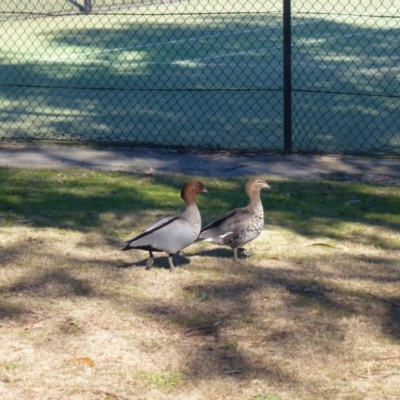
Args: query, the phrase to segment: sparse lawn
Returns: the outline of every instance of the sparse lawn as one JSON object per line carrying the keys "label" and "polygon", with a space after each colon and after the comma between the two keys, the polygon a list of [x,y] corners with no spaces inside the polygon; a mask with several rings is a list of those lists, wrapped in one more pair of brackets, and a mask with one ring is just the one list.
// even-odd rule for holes
{"label": "sparse lawn", "polygon": [[[147,253],[142,251],[120,252],[123,242],[159,218],[184,209],[178,193],[187,176],[152,176],[75,170],[65,171],[0,169],[0,399],[218,399],[261,400],[326,399],[400,399],[400,187],[323,180],[299,181],[274,177],[266,178],[274,190],[262,192],[266,223],[264,233],[247,247],[257,254],[234,264],[231,250],[202,242],[189,246],[177,259],[177,272],[170,273],[165,255],[159,254],[152,271],[144,270]],[[208,179],[204,181],[210,193],[197,201],[205,223],[233,207],[245,205],[244,179]]]}

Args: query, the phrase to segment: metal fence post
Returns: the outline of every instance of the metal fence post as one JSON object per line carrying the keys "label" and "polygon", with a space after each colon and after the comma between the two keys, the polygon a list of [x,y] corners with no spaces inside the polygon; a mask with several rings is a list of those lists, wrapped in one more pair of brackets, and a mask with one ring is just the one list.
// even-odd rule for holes
{"label": "metal fence post", "polygon": [[283,93],[283,114],[284,122],[283,126],[284,132],[284,151],[286,155],[292,153],[292,86],[291,69],[292,69],[291,60],[291,0],[283,0]]}

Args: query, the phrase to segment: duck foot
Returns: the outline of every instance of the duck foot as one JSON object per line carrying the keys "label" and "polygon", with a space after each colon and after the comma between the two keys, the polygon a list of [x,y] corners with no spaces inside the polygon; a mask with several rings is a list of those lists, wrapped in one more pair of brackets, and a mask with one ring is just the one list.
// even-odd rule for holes
{"label": "duck foot", "polygon": [[256,252],[243,248],[239,248],[240,251],[242,255],[244,255],[246,257],[250,257],[254,255],[255,253]]}
{"label": "duck foot", "polygon": [[149,270],[152,268],[154,261],[154,257],[150,257],[147,261],[146,264],[146,268],[144,269]]}

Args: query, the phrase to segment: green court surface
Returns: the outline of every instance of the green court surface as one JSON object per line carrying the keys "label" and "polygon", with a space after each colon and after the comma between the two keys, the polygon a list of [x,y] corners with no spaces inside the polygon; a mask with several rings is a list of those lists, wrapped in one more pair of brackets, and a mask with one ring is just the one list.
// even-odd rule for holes
{"label": "green court surface", "polygon": [[[165,3],[84,14],[56,16],[4,21],[0,23],[0,112],[1,117],[0,138],[13,138],[91,141],[246,149],[283,150],[283,85],[282,2],[242,1],[233,3],[222,1]],[[332,5],[315,3],[312,14],[296,8],[292,17],[293,135],[294,151],[379,151],[389,148],[399,149],[400,131],[400,97],[399,10],[389,1],[356,11],[344,0],[339,14]]]}

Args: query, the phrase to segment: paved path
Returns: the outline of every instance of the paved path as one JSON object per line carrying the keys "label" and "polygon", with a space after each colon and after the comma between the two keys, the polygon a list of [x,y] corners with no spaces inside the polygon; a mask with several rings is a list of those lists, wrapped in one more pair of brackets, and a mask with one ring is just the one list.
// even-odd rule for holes
{"label": "paved path", "polygon": [[120,148],[116,147],[102,148],[66,145],[37,145],[1,144],[0,149],[0,166],[32,168],[49,168],[54,169],[77,168],[83,168],[105,170],[119,170],[137,172],[152,170],[156,173],[182,173],[194,176],[223,176],[228,177],[258,175],[277,175],[302,178],[315,177],[325,173],[341,173],[371,175],[384,175],[396,178],[400,177],[400,157],[396,158],[360,157],[333,155],[310,155],[306,156],[298,155],[285,156],[281,155],[261,155],[251,154],[234,156],[228,152],[216,152],[212,154],[197,152],[182,153],[173,151],[165,151],[147,148]]}

